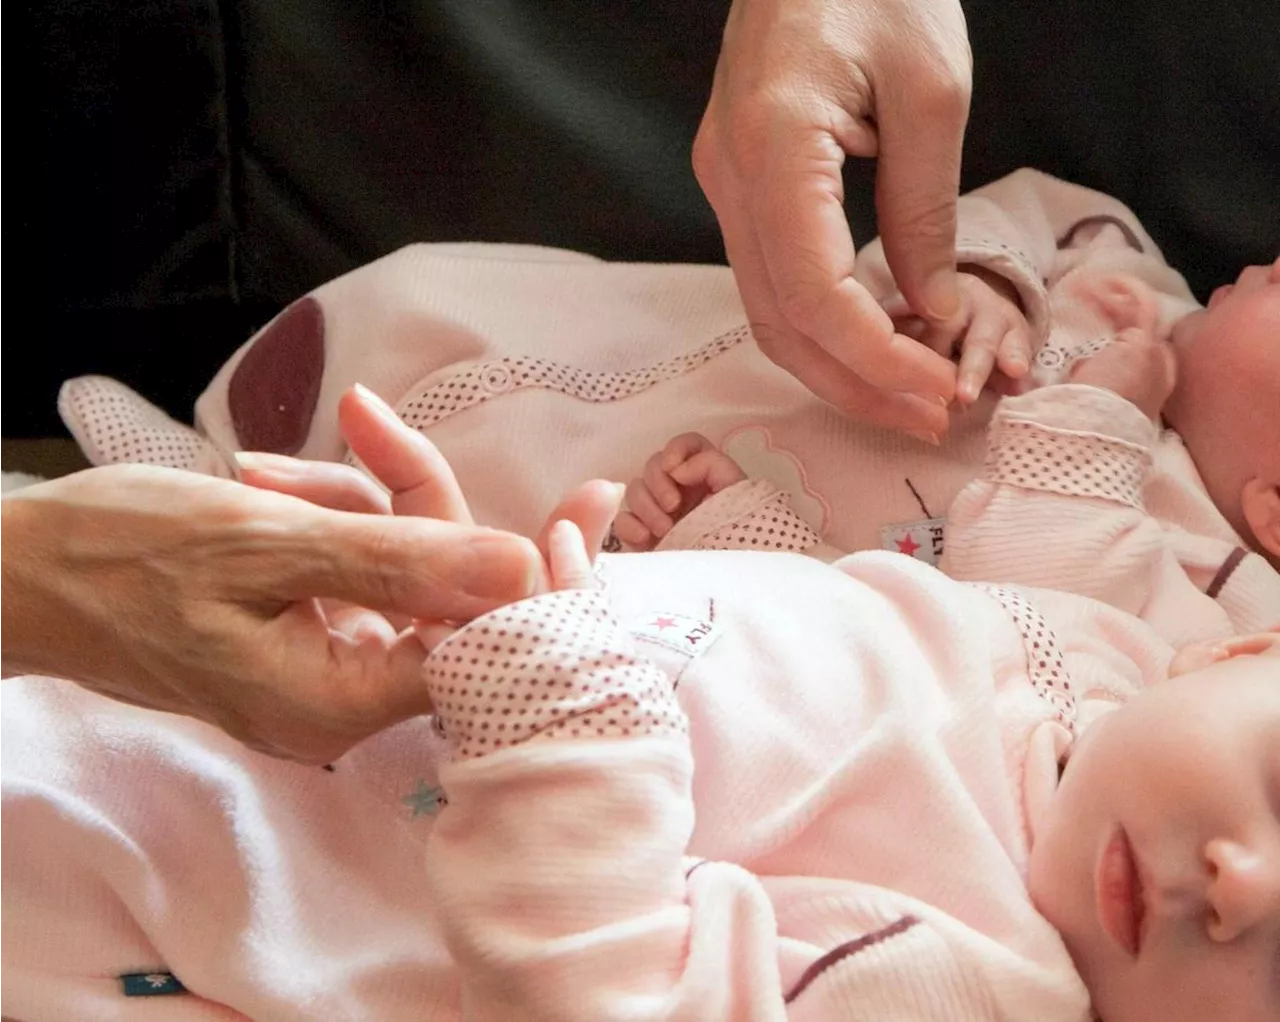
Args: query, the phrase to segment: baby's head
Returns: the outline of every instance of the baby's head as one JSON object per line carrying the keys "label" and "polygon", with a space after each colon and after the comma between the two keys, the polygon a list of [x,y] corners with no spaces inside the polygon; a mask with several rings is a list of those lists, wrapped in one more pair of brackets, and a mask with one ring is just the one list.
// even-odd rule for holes
{"label": "baby's head", "polygon": [[1266,633],[1183,650],[1170,665],[1169,677],[1094,724],[1077,745],[1037,833],[1031,854],[1029,888],[1038,909],[1060,931],[1104,1022],[1230,1019],[1236,1022],[1280,1019],[1280,633]]}
{"label": "baby's head", "polygon": [[1172,339],[1178,358],[1177,384],[1163,414],[1181,436],[1202,477],[1211,498],[1235,529],[1276,567],[1280,569],[1280,257],[1269,266],[1251,266],[1242,271],[1235,283],[1215,290],[1207,306],[1174,324]]}

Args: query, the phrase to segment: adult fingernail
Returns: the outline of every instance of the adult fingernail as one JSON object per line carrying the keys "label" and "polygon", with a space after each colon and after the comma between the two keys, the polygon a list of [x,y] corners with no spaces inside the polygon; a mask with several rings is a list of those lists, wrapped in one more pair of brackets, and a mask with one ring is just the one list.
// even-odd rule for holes
{"label": "adult fingernail", "polygon": [[388,418],[397,422],[401,421],[394,409],[381,397],[361,383],[355,383],[353,388],[365,403],[384,418]]}
{"label": "adult fingernail", "polygon": [[954,274],[940,272],[935,274],[926,281],[924,292],[925,312],[930,319],[936,322],[943,322],[951,319],[959,313],[961,301]]}

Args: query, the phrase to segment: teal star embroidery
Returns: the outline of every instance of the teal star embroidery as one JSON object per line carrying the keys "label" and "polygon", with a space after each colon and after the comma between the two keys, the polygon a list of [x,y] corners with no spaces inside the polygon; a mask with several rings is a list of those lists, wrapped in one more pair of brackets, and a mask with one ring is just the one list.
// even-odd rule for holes
{"label": "teal star embroidery", "polygon": [[448,802],[442,787],[428,785],[424,779],[419,779],[415,790],[402,798],[401,802],[411,808],[413,819],[423,815],[434,815]]}
{"label": "teal star embroidery", "polygon": [[170,972],[154,972],[144,973],[125,974],[118,977],[122,986],[122,991],[125,997],[145,997],[171,995],[185,993],[187,988]]}

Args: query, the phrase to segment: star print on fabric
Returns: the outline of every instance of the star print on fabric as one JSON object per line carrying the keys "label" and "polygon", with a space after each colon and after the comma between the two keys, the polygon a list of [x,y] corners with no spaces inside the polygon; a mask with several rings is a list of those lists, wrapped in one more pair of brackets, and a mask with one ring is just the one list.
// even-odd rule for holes
{"label": "star print on fabric", "polygon": [[443,806],[447,805],[447,799],[442,788],[429,786],[424,779],[419,779],[415,790],[402,798],[401,802],[412,809],[412,819],[424,815],[434,816]]}
{"label": "star print on fabric", "polygon": [[677,627],[678,622],[674,618],[665,616],[660,616],[652,623],[651,627],[655,627],[661,631],[667,628],[672,628]]}
{"label": "star print on fabric", "polygon": [[898,548],[898,551],[909,556],[913,556],[920,546],[911,534],[907,533],[904,538],[895,541]]}
{"label": "star print on fabric", "polygon": [[173,973],[161,972],[127,974],[119,976],[124,997],[149,997],[186,993],[186,989]]}

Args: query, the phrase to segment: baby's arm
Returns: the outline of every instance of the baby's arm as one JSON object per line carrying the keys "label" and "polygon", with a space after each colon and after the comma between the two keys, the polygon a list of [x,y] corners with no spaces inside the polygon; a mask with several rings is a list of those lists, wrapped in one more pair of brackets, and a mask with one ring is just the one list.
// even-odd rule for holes
{"label": "baby's arm", "polygon": [[[1002,280],[1013,290],[1026,321],[1029,353],[1032,357],[1065,325],[1068,335],[1093,330],[1094,322],[1071,322],[1081,289],[1088,293],[1093,278],[1120,273],[1142,280],[1159,296],[1160,321],[1163,325],[1197,306],[1183,278],[1166,263],[1159,249],[1132,212],[1120,201],[1102,193],[1025,168],[960,197],[957,208],[957,263]],[[878,238],[859,252],[854,276],[893,314],[904,307]],[[951,339],[967,354],[971,340],[983,342],[981,332],[975,337],[967,321],[950,325],[953,337],[935,335],[922,338],[935,347]],[[1055,348],[1048,364],[1037,363],[1037,383],[1057,382],[1064,363]],[[984,289],[974,286],[965,291],[966,306]],[[1015,376],[1003,352],[998,364],[1008,376]]]}
{"label": "baby's arm", "polygon": [[1095,598],[1143,618],[1173,642],[1232,632],[1226,613],[1193,583],[1177,560],[1164,527],[1145,510],[1142,493],[1160,431],[1154,421],[1175,380],[1172,354],[1155,329],[1156,308],[1141,286],[1116,282],[1107,301],[1118,328],[1117,339],[1074,368],[1068,382],[1002,400],[992,419],[985,472],[958,495],[949,512],[942,570],[956,578],[1018,584],[1067,591]]}
{"label": "baby's arm", "polygon": [[825,561],[836,560],[842,553],[823,543],[820,536],[796,514],[787,495],[766,480],[749,480],[739,465],[702,435],[680,434],[647,461],[643,473],[627,486],[624,509],[614,523],[614,533],[629,551],[693,549],[747,549],[804,553]]}
{"label": "baby's arm", "polygon": [[456,752],[440,776],[448,801],[431,835],[425,863],[452,954],[460,969],[467,1018],[573,1020],[674,1018],[778,1020],[786,1017],[778,963],[774,912],[757,879],[737,867],[712,862],[695,870],[684,854],[693,824],[692,765],[686,722],[666,676],[634,651],[600,588],[565,589],[495,611],[456,632],[435,649],[426,664],[426,683]]}

